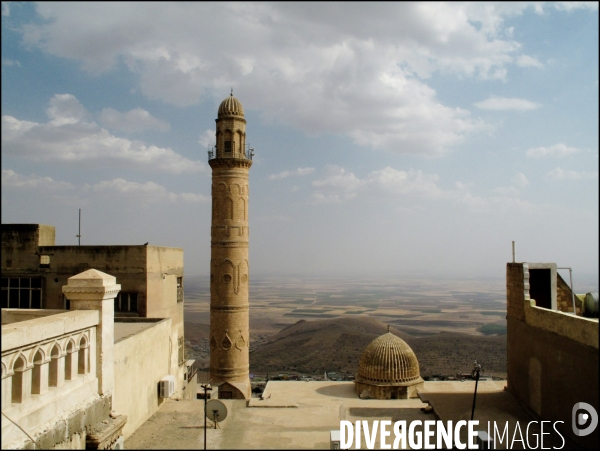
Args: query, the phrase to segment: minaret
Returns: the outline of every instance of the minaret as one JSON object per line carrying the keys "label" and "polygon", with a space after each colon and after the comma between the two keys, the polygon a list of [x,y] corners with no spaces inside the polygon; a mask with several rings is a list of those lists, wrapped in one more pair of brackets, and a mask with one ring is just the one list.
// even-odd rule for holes
{"label": "minaret", "polygon": [[242,105],[232,94],[220,104],[216,121],[216,145],[209,153],[209,164],[212,169],[212,207],[210,283],[211,303],[210,336],[210,375],[213,386],[219,386],[219,399],[249,399],[251,395],[249,376],[249,305],[248,296],[249,276],[248,247],[249,229],[248,225],[249,169],[252,164],[252,149],[246,149],[246,122]]}

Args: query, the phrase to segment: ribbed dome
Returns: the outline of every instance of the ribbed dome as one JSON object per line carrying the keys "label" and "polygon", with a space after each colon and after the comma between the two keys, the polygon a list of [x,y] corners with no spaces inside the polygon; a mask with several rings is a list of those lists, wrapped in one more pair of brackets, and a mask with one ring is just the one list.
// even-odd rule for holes
{"label": "ribbed dome", "polygon": [[243,107],[240,101],[231,94],[229,97],[222,101],[219,107],[218,112],[218,116],[219,118],[227,116],[231,116],[244,117],[244,112]]}
{"label": "ribbed dome", "polygon": [[372,341],[361,355],[356,381],[374,384],[406,384],[420,380],[420,375],[419,364],[415,354],[406,342],[389,332]]}

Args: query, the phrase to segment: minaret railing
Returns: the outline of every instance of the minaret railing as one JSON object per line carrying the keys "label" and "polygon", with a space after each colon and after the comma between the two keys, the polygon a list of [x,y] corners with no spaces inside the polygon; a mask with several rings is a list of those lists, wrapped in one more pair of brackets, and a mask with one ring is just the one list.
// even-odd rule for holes
{"label": "minaret railing", "polygon": [[[228,159],[232,159],[245,160],[252,161],[254,154],[254,148],[248,147],[243,154],[232,154],[231,156],[223,157],[221,158]],[[217,147],[213,146],[208,152],[208,161],[212,160],[217,158]]]}

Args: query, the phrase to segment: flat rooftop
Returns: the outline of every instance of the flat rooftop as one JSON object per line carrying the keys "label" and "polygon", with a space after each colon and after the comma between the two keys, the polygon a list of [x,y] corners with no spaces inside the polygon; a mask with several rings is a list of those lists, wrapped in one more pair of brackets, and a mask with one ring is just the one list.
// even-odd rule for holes
{"label": "flat rooftop", "polygon": [[[253,397],[250,401],[236,400],[221,400],[228,409],[228,416],[220,425],[220,429],[211,428],[211,421],[207,430],[207,449],[329,449],[329,435],[331,430],[339,430],[340,421],[375,420],[407,421],[418,420],[448,420],[457,421],[470,419],[475,381],[455,382],[426,382],[420,395],[422,399],[396,400],[361,400],[356,396],[353,382],[334,382],[270,381],[266,387],[263,401]],[[203,449],[204,433],[203,400],[178,400],[170,399],[126,441],[126,448],[170,449]],[[511,435],[517,421],[525,427],[533,419],[504,388],[506,381],[479,381],[475,419],[480,421],[481,429],[487,429],[487,421],[508,422]],[[544,447],[561,447],[561,438],[544,435]],[[433,408],[433,413],[425,413],[421,409],[430,403]],[[520,442],[515,442],[513,449],[523,449]],[[565,447],[570,448],[573,444],[567,441]],[[379,447],[379,437],[374,448]],[[364,438],[361,447],[366,448]],[[498,443],[498,450],[504,447]]]}
{"label": "flat rooftop", "polygon": [[132,322],[114,322],[114,343],[115,343],[138,333],[157,324],[157,321],[152,321],[144,322],[140,321]]}

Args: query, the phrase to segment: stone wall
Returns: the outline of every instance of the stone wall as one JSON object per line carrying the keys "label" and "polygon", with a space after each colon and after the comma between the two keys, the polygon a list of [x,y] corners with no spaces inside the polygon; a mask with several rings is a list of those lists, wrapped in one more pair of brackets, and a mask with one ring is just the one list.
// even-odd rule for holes
{"label": "stone wall", "polygon": [[[527,273],[527,265],[520,263],[508,263],[507,268],[507,371],[508,375],[507,388],[522,404],[543,420],[564,422],[557,425],[557,429],[585,448],[593,448],[598,442],[598,429],[590,435],[583,437],[575,436],[572,431],[572,407],[579,402],[586,402],[599,411],[598,382],[599,372],[598,321],[538,307],[529,299]],[[557,282],[557,291],[560,284],[560,278]]]}
{"label": "stone wall", "polygon": [[55,226],[39,224],[2,224],[1,233],[2,246],[1,263],[3,274],[8,270],[15,268],[25,269],[29,272],[35,272],[39,269],[40,263],[40,257],[38,254],[38,246],[54,245],[55,235]]}
{"label": "stone wall", "polygon": [[[570,287],[558,273],[557,275],[557,309],[562,312],[573,313],[573,301],[572,292]],[[575,294],[574,298],[577,316],[582,316],[582,304],[581,300]]]}
{"label": "stone wall", "polygon": [[115,276],[118,280],[123,292],[138,292],[138,312],[140,316],[145,316],[146,295],[146,246],[41,246],[39,252],[50,255],[50,266],[42,271],[45,278],[45,302],[43,307],[57,309],[64,308],[62,286],[66,284],[68,279],[75,274],[93,268]]}

